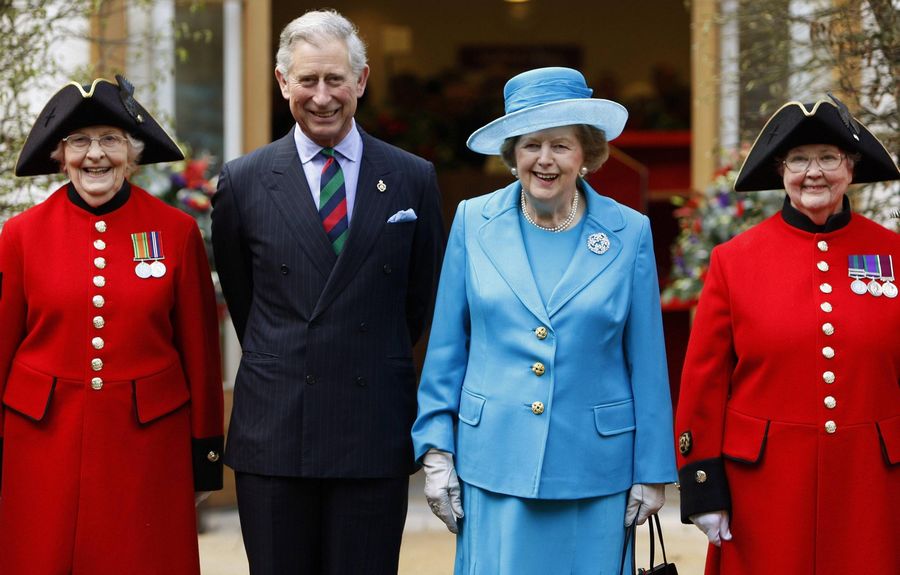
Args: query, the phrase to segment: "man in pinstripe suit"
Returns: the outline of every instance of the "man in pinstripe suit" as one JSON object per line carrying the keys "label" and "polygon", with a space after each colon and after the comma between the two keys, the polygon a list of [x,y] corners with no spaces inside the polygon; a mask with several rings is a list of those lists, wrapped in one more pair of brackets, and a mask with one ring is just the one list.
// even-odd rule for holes
{"label": "man in pinstripe suit", "polygon": [[437,182],[432,164],[367,135],[355,124],[354,114],[369,74],[364,47],[353,25],[334,11],[315,11],[294,20],[282,31],[275,74],[297,124],[282,138],[224,166],[214,200],[213,237],[217,270],[243,351],[224,461],[236,471],[238,502],[245,545],[252,575],[340,574],[353,575],[396,573],[407,503],[408,475],[415,471],[409,430],[415,417],[416,376],[411,351],[429,320],[444,243]]}

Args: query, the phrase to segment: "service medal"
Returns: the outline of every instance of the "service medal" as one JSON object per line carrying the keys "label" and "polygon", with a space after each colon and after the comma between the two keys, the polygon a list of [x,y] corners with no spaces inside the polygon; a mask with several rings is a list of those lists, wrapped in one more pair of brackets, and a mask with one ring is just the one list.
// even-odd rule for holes
{"label": "service medal", "polygon": [[152,277],[156,278],[160,278],[164,276],[166,272],[166,266],[161,261],[157,260],[149,265]]}
{"label": "service medal", "polygon": [[850,288],[852,292],[858,295],[863,295],[867,293],[867,288],[866,283],[861,280],[866,276],[866,272],[864,262],[864,256],[858,255],[848,255],[848,274],[853,280],[850,285]]}
{"label": "service medal", "polygon": [[891,255],[879,255],[878,257],[880,265],[881,274],[880,278],[883,283],[881,284],[882,294],[886,297],[892,299],[898,296],[898,289],[896,285],[891,282],[895,279]]}
{"label": "service medal", "polygon": [[140,261],[135,268],[135,273],[139,278],[144,279],[151,277],[151,266],[144,261]]}

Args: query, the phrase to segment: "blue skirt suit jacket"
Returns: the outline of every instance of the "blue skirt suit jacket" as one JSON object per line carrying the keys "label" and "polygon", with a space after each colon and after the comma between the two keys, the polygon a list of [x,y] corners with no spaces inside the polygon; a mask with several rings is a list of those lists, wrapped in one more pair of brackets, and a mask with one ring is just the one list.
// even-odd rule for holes
{"label": "blue skirt suit jacket", "polygon": [[[443,265],[429,345],[418,394],[418,415],[412,431],[417,461],[432,447],[454,454],[459,477],[467,483],[497,493],[525,498],[576,499],[619,493],[636,483],[663,483],[676,481],[671,408],[656,269],[648,218],[597,193],[581,181],[588,203],[582,232],[570,264],[545,305],[539,293],[527,255],[520,226],[519,201],[522,186],[517,182],[493,193],[461,202],[456,212]],[[604,234],[609,248],[598,254],[588,248],[589,237]]]}

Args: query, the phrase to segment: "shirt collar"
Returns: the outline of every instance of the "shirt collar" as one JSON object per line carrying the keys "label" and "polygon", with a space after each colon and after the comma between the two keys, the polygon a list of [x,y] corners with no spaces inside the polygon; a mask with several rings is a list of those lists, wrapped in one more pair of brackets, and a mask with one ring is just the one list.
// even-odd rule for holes
{"label": "shirt collar", "polygon": [[[359,162],[362,152],[362,139],[354,119],[351,119],[351,129],[341,142],[338,143],[334,148],[341,156],[341,160],[348,160],[352,162]],[[310,161],[322,150],[322,146],[313,142],[296,124],[294,132],[294,139],[302,165]]]}
{"label": "shirt collar", "polygon": [[782,217],[785,222],[795,228],[812,233],[824,233],[836,231],[846,226],[850,222],[852,213],[850,202],[848,197],[844,195],[842,201],[842,211],[829,216],[824,224],[820,225],[816,224],[807,216],[791,205],[789,196],[785,196],[782,212]]}

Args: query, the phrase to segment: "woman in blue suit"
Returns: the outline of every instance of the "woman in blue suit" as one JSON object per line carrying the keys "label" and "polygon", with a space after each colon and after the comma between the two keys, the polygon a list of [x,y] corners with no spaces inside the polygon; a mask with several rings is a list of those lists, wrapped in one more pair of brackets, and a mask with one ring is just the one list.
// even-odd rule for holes
{"label": "woman in blue suit", "polygon": [[473,133],[466,145],[478,153],[500,155],[518,181],[487,195],[459,203],[444,261],[430,341],[418,395],[419,409],[413,432],[416,457],[425,467],[428,504],[457,536],[456,574],[553,574],[618,575],[626,525],[636,519],[641,524],[664,504],[664,484],[675,481],[672,421],[657,280],[649,221],[645,216],[596,193],[582,178],[600,167],[609,155],[607,142],[621,134],[628,112],[616,102],[593,98],[581,73],[564,67],[530,70],[511,79],[504,88],[506,114]]}

